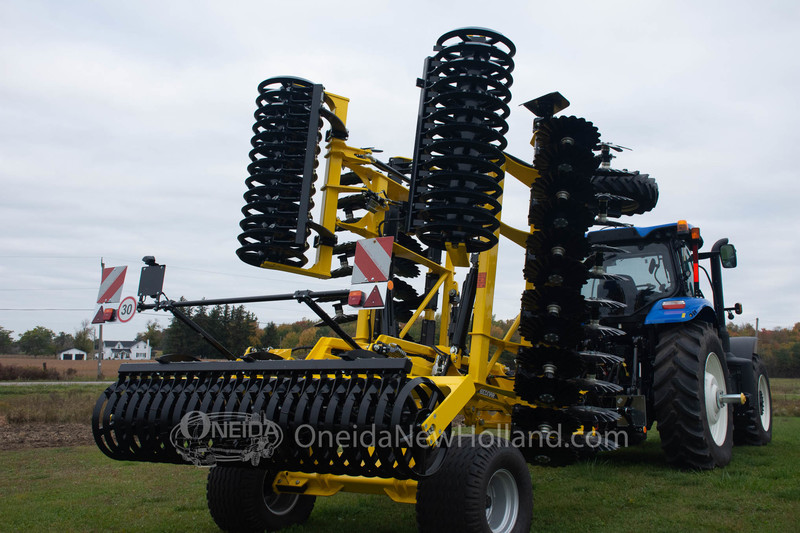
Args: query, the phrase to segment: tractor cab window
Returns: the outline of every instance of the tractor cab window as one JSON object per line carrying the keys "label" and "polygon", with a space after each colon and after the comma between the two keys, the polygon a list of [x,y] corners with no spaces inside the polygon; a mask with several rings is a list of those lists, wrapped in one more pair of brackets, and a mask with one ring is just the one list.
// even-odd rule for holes
{"label": "tractor cab window", "polygon": [[613,245],[624,250],[624,252],[607,252],[604,256],[604,263],[607,273],[617,275],[618,279],[592,279],[584,288],[584,295],[619,301],[626,304],[626,308],[612,314],[629,315],[661,299],[672,295],[677,287],[670,248],[662,243],[649,243],[640,245]]}
{"label": "tractor cab window", "polygon": [[684,243],[680,243],[678,250],[678,255],[681,267],[679,273],[680,281],[683,285],[687,294],[693,293],[693,284],[691,280],[693,270],[692,257],[692,253],[688,246]]}

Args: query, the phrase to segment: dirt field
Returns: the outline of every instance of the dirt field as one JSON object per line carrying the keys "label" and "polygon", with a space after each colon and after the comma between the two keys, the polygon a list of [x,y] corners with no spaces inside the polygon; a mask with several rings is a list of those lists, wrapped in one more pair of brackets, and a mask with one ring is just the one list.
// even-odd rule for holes
{"label": "dirt field", "polygon": [[[70,377],[70,379],[79,380],[84,380],[89,379],[93,380],[97,378],[97,360],[71,361],[64,361],[53,358],[55,357],[7,355],[0,355],[0,365],[13,365],[23,367],[33,367],[41,370],[43,364],[46,364],[47,369],[55,369],[64,377],[67,370],[71,368],[75,370],[76,374]],[[102,360],[102,373],[108,379],[112,379],[116,377],[119,367],[123,363],[152,362],[152,360],[148,361],[113,360]]]}
{"label": "dirt field", "polygon": [[[10,424],[0,415],[0,450],[11,450],[27,448],[60,447],[90,445],[94,442],[89,424],[69,423],[46,424],[42,423]],[[48,370],[56,370],[64,378],[68,369],[74,369],[76,374],[70,375],[69,380],[95,380],[97,376],[97,360],[73,361],[63,361],[50,357],[39,357],[12,355],[0,355],[0,365],[10,365],[41,369],[45,363]],[[102,360],[102,371],[105,379],[115,379],[121,363],[133,361],[111,360]]]}
{"label": "dirt field", "polygon": [[0,418],[0,450],[8,450],[49,447],[63,447],[89,445],[94,443],[90,424],[79,424],[75,423],[63,424],[19,424],[9,425]]}

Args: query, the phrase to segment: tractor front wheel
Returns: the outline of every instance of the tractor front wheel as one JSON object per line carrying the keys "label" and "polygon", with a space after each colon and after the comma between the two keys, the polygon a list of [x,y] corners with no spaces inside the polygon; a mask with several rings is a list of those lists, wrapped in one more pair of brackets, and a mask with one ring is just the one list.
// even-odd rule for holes
{"label": "tractor front wheel", "polygon": [[315,501],[315,497],[296,494],[276,493],[272,487],[275,474],[269,470],[243,467],[215,466],[209,472],[207,484],[207,496],[208,506],[215,523],[224,531],[248,532],[253,531],[276,531],[297,524],[302,524],[310,517]]}
{"label": "tractor front wheel", "polygon": [[728,464],[731,458],[733,439],[733,415],[731,405],[721,402],[721,396],[728,392],[729,374],[722,346],[717,334],[711,325],[702,323],[690,323],[666,330],[660,336],[655,358],[654,397],[657,425],[666,457],[668,462],[679,467],[697,469],[711,469]]}
{"label": "tractor front wheel", "polygon": [[743,406],[742,414],[736,417],[734,424],[734,442],[738,444],[753,445],[757,446],[769,443],[772,439],[772,408],[770,382],[764,364],[758,358],[754,358],[755,391],[744,391],[750,393],[750,405]]}
{"label": "tractor front wheel", "polygon": [[419,532],[520,533],[529,531],[532,519],[532,483],[527,465],[520,451],[505,440],[487,433],[477,435],[461,436],[449,449],[444,464],[433,476],[420,479],[417,492],[417,524]]}

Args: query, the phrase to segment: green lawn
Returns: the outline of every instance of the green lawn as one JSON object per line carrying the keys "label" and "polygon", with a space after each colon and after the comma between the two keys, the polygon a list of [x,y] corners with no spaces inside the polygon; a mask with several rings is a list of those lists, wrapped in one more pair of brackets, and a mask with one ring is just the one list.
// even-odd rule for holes
{"label": "green lawn", "polygon": [[[595,461],[558,469],[531,467],[534,489],[534,531],[723,531],[796,531],[800,508],[800,418],[776,418],[773,443],[765,447],[735,447],[733,461],[727,468],[709,472],[675,471],[664,464],[655,430],[643,446],[603,455]],[[93,447],[0,451],[0,528],[4,531],[217,531],[205,504],[205,471],[194,467],[111,461]],[[291,531],[347,532],[362,531],[415,531],[414,506],[397,504],[385,497],[347,494],[319,499],[307,527]]]}
{"label": "green lawn", "polygon": [[800,379],[782,378],[775,378],[770,380],[771,391],[773,402],[773,411],[776,416],[800,416]]}

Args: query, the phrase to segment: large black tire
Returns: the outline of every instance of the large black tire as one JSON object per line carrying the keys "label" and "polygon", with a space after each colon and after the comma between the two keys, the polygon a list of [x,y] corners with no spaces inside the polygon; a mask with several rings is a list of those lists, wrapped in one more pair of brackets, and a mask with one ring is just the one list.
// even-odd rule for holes
{"label": "large black tire", "polygon": [[315,497],[296,494],[275,493],[271,488],[275,473],[264,469],[247,468],[226,466],[214,466],[209,473],[207,483],[207,496],[208,506],[215,523],[224,531],[236,532],[275,531],[297,524],[302,524],[310,517],[315,501]]}
{"label": "large black tire", "polygon": [[646,213],[656,206],[658,199],[658,187],[655,179],[651,178],[646,174],[634,173],[621,173],[613,172],[608,174],[596,174],[590,179],[595,193],[606,193],[625,197],[629,199],[621,204],[621,213],[625,215],[633,215]]}
{"label": "large black tire", "polygon": [[422,532],[495,533],[528,533],[532,519],[533,494],[530,473],[522,454],[506,440],[484,432],[480,435],[461,436],[450,448],[444,463],[439,471],[431,477],[423,478],[418,484],[416,510],[418,531]]}
{"label": "large black tire", "polygon": [[770,384],[764,364],[758,358],[754,358],[754,376],[755,390],[749,391],[743,391],[750,394],[750,404],[743,407],[741,414],[734,418],[734,444],[741,445],[751,445],[758,446],[768,444],[772,439],[772,404]]}
{"label": "large black tire", "polygon": [[715,399],[717,393],[726,394],[730,380],[722,346],[718,336],[712,326],[702,323],[690,323],[667,329],[661,333],[656,351],[654,383],[654,403],[657,423],[663,450],[669,463],[682,468],[701,469],[711,469],[729,464],[731,458],[733,439],[733,413],[730,404],[720,405]]}

